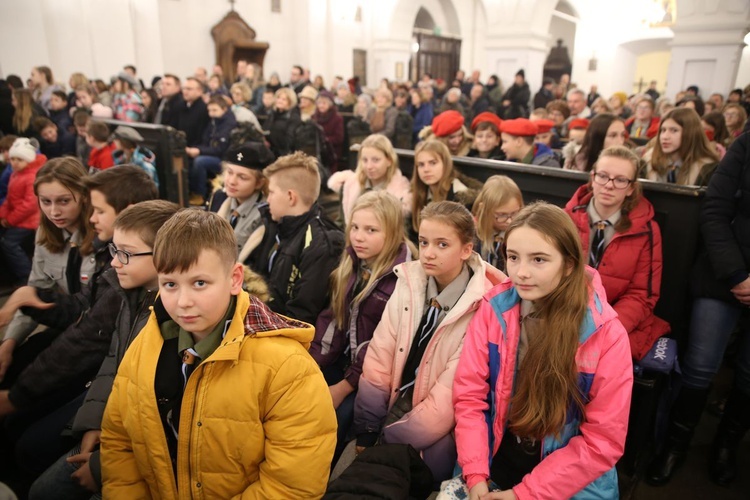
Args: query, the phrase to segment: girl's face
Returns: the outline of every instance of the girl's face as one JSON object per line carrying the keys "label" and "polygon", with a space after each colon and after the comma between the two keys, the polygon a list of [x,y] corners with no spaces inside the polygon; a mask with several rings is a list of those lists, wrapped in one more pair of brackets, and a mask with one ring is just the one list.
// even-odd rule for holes
{"label": "girl's face", "polygon": [[473,248],[473,243],[462,243],[456,230],[451,226],[437,219],[426,219],[421,222],[419,229],[419,258],[426,275],[434,277],[441,291],[460,274],[463,264],[471,255]]}
{"label": "girl's face", "polygon": [[316,106],[319,113],[324,114],[328,112],[330,110],[331,106],[331,101],[327,98],[321,98],[316,101]]}
{"label": "girl's face", "polygon": [[73,192],[58,181],[43,183],[38,186],[38,196],[40,208],[46,217],[58,228],[67,230],[71,232],[76,229],[79,223],[79,218],[82,208],[82,196]]}
{"label": "girl's face", "polygon": [[371,209],[361,209],[353,212],[350,228],[349,237],[352,248],[359,259],[369,264],[378,256],[383,249],[385,244],[385,229]]}
{"label": "girl's face", "polygon": [[[93,103],[93,99],[91,95],[86,91],[76,91],[76,96],[78,103],[79,107],[87,108],[91,107]],[[144,103],[145,105],[145,100]]]}
{"label": "girl's face", "polygon": [[[595,208],[599,211],[611,213],[615,212],[620,209],[627,196],[632,195],[634,191],[633,182],[628,183],[626,188],[619,188],[614,185],[615,181],[625,184],[625,180],[631,181],[635,181],[635,168],[631,162],[625,159],[612,157],[601,157],[596,165],[596,170],[590,175],[599,177],[594,177],[592,181],[592,185]],[[607,182],[603,185],[598,182],[604,181],[604,176],[608,177]],[[600,177],[602,179],[597,182]]]}
{"label": "girl's face", "polygon": [[515,217],[522,207],[518,200],[513,199],[499,206],[492,212],[493,218],[493,229],[498,232],[507,230],[514,216]]}
{"label": "girl's face", "polygon": [[281,111],[286,111],[290,109],[291,105],[290,101],[286,95],[282,93],[283,94],[279,94],[276,98],[276,108]]}
{"label": "girl's face", "polygon": [[376,185],[384,181],[387,174],[388,170],[392,164],[383,152],[378,149],[371,147],[366,147],[362,149],[361,158],[362,167],[367,177],[370,181],[372,185]]}
{"label": "girl's face", "polygon": [[443,177],[444,173],[444,166],[440,158],[435,154],[431,152],[420,152],[417,156],[416,162],[418,175],[420,180],[429,187],[432,187],[437,185]]}
{"label": "girl's face", "polygon": [[219,79],[215,77],[211,77],[208,82],[208,86],[211,91],[217,91],[220,87],[221,83]]}
{"label": "girl's face", "polygon": [[259,187],[255,173],[244,167],[227,163],[224,168],[224,178],[225,190],[228,196],[232,198],[236,198],[240,204],[246,200],[257,191]]}
{"label": "girl's face", "polygon": [[230,92],[232,99],[235,104],[242,104],[244,101],[242,96],[242,92],[240,89],[236,88],[230,91]]}
{"label": "girl's face", "polygon": [[148,108],[149,107],[151,106],[152,102],[151,98],[148,92],[144,91],[143,90],[140,94],[144,107]]}
{"label": "girl's face", "polygon": [[620,146],[624,145],[626,136],[626,130],[623,122],[619,120],[614,120],[610,125],[605,136],[603,146],[604,149],[616,145]]}
{"label": "girl's face", "polygon": [[516,290],[521,298],[532,302],[545,297],[556,289],[564,276],[570,273],[570,268],[566,266],[564,257],[556,247],[540,232],[527,226],[521,226],[512,231],[506,240],[507,257],[506,264],[508,274]]}
{"label": "girl's face", "polygon": [[659,136],[659,140],[662,151],[666,154],[671,154],[679,151],[681,145],[682,127],[677,122],[670,118],[664,121],[661,126]]}
{"label": "girl's face", "polygon": [[11,167],[13,172],[19,172],[26,168],[28,166],[29,162],[17,157],[11,157],[10,160]]}
{"label": "girl's face", "polygon": [[42,73],[41,73],[34,68],[31,72],[30,78],[32,83],[36,86],[40,85],[45,79]]}

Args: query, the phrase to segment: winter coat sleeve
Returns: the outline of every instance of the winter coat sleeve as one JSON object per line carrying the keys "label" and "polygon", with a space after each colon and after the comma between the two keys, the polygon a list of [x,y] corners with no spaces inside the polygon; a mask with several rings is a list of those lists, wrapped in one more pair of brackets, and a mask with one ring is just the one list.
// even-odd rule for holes
{"label": "winter coat sleeve", "polygon": [[10,184],[10,188],[26,195],[21,198],[17,198],[20,202],[10,207],[6,201],[0,209],[0,218],[5,218],[11,227],[18,227],[38,212],[38,202],[33,190],[34,176],[25,175],[16,182]]}
{"label": "winter coat sleeve", "polygon": [[96,302],[80,322],[72,325],[55,338],[52,344],[46,349],[24,370],[16,383],[10,390],[9,398],[16,408],[23,408],[41,399],[86,373],[93,373],[101,364],[107,352],[116,323],[117,312],[120,308],[121,298],[117,291],[109,285],[105,290],[103,282],[100,286],[100,295]]}
{"label": "winter coat sleeve", "polygon": [[125,426],[124,419],[128,411],[128,400],[127,387],[136,376],[138,359],[134,356],[126,356],[120,368],[118,376],[115,380],[110,398],[104,416],[102,424],[101,465],[103,484],[102,494],[106,498],[118,499],[135,498],[151,498],[151,493],[147,483],[140,471],[134,453],[130,436]]}
{"label": "winter coat sleeve", "polygon": [[392,388],[393,365],[397,341],[397,335],[396,326],[400,323],[399,314],[401,307],[401,296],[398,285],[386,306],[383,316],[374,333],[365,358],[354,409],[354,426],[357,437],[357,444],[363,446],[370,446],[374,444],[382,429],[382,425],[388,411],[390,395]]}
{"label": "winter coat sleeve", "polygon": [[491,423],[487,422],[485,413],[489,408],[489,369],[488,332],[493,328],[498,328],[496,318],[489,303],[484,299],[468,327],[463,348],[456,372],[453,385],[453,400],[456,424],[455,432],[458,455],[458,461],[469,489],[478,483],[489,478],[489,437]]}
{"label": "winter coat sleeve", "polygon": [[[240,495],[233,497],[241,500],[279,498],[320,498],[325,491],[336,440],[336,418],[329,391],[317,366],[306,353],[291,355],[278,370],[268,386],[263,417],[263,427],[265,438],[264,450],[265,458],[259,465],[259,478]],[[318,404],[300,404],[306,401]]]}
{"label": "winter coat sleeve", "polygon": [[335,326],[335,320],[332,309],[328,308],[320,313],[315,324],[315,336],[310,346],[309,353],[323,370],[339,359],[345,348],[345,333]]}
{"label": "winter coat sleeve", "polygon": [[570,439],[567,445],[546,456],[513,490],[519,500],[528,498],[541,499],[569,498],[614,467],[618,459],[622,456],[627,432],[633,376],[630,348],[626,333],[620,322],[614,318],[601,327],[601,351],[585,411],[585,417],[579,428],[580,434]]}
{"label": "winter coat sleeve", "polygon": [[[656,221],[650,221],[648,230],[651,230],[651,237],[643,238],[643,245],[639,250],[634,274],[631,279],[628,287],[612,306],[618,314],[620,321],[628,333],[633,332],[643,319],[652,315],[655,306],[659,298],[662,272],[662,245],[660,229]],[[652,293],[649,297],[649,287]]]}
{"label": "winter coat sleeve", "polygon": [[413,407],[411,411],[405,415],[399,420],[384,429],[384,443],[407,443],[419,450],[424,450],[451,432],[455,424],[455,417],[452,402],[452,388],[456,370],[464,340],[449,360],[425,399]]}
{"label": "winter coat sleeve", "polygon": [[750,194],[744,190],[738,198],[738,188],[743,185],[743,180],[750,156],[750,134],[745,134],[734,141],[712,177],[707,189],[700,217],[701,230],[708,252],[711,264],[719,280],[725,281],[730,289],[748,277],[748,269],[740,245],[735,235],[734,220],[738,213],[740,204],[748,204],[747,198]]}
{"label": "winter coat sleeve", "polygon": [[72,430],[78,434],[82,434],[90,430],[100,430],[102,425],[102,421],[106,405],[112,391],[115,377],[117,372],[117,363],[116,352],[119,345],[119,337],[118,332],[114,332],[110,344],[109,352],[102,363],[100,369],[88,390],[83,404],[79,409],[75,417]]}
{"label": "winter coat sleeve", "polygon": [[332,239],[333,246],[323,242],[312,245],[302,253],[299,267],[300,277],[295,282],[290,300],[286,302],[284,314],[288,316],[314,325],[318,315],[327,305],[329,298],[328,293],[324,293],[322,284],[328,283],[330,275],[337,265],[343,245],[343,237],[339,232],[317,236],[321,238],[327,237]]}
{"label": "winter coat sleeve", "polygon": [[31,307],[22,307],[21,311],[32,318],[37,322],[52,328],[63,330],[74,323],[77,322],[91,305],[93,286],[83,287],[81,291],[71,295],[52,289],[36,288],[37,296],[43,301],[47,303],[53,303],[56,305],[49,309],[39,309]]}

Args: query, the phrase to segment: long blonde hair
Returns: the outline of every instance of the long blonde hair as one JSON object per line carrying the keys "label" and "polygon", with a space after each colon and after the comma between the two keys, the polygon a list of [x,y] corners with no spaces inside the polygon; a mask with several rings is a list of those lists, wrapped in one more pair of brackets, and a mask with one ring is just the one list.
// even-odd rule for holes
{"label": "long blonde hair", "polygon": [[579,344],[579,332],[587,309],[590,284],[585,270],[586,262],[577,230],[569,216],[560,208],[545,202],[535,202],[524,208],[512,222],[506,233],[506,246],[512,232],[519,227],[528,227],[539,232],[562,254],[565,271],[557,288],[545,297],[535,301],[535,315],[540,319],[538,334],[530,336],[529,345],[516,379],[516,391],[512,398],[509,419],[511,430],[517,435],[540,439],[548,435],[559,435],[565,423],[569,408],[580,412],[583,418],[584,398],[578,385],[578,370],[576,362],[576,355]]}
{"label": "long blonde hair", "polygon": [[494,210],[501,206],[506,204],[512,200],[516,200],[522,208],[524,205],[523,199],[521,191],[517,185],[510,177],[503,175],[495,175],[488,178],[474,203],[472,211],[476,222],[478,239],[483,249],[491,248],[494,243],[494,237],[496,232],[493,226],[494,220]]}
{"label": "long blonde hair", "polygon": [[718,163],[719,159],[714,149],[703,130],[699,115],[693,108],[678,107],[671,110],[663,116],[660,123],[658,135],[654,140],[654,145],[651,160],[651,166],[661,176],[665,176],[671,163],[670,155],[663,152],[660,141],[662,127],[666,120],[671,119],[682,128],[680,149],[675,153],[681,160],[684,168],[680,168],[677,177],[677,184],[683,185],[688,184],[691,171],[694,165],[700,162],[704,164],[711,163]]}
{"label": "long blonde hair", "polygon": [[362,155],[364,148],[373,148],[383,153],[386,159],[390,164],[386,173],[386,184],[390,182],[397,169],[399,168],[398,159],[392,144],[388,138],[381,134],[371,134],[362,143],[358,155],[357,174],[360,187],[363,191],[367,180],[367,176],[365,171],[362,166]]}
{"label": "long blonde hair", "polygon": [[12,92],[15,99],[15,110],[13,118],[13,125],[18,134],[23,134],[30,126],[33,115],[33,96],[31,91],[27,89],[17,89]]}
{"label": "long blonde hair", "polygon": [[[331,276],[332,293],[331,302],[335,323],[339,329],[346,330],[348,314],[351,303],[357,303],[370,292],[375,282],[392,267],[401,249],[401,244],[408,244],[404,230],[402,210],[399,200],[385,190],[367,192],[358,198],[352,210],[352,214],[345,233],[347,250],[343,252],[339,265],[333,272]],[[381,225],[385,238],[385,243],[383,249],[374,259],[370,267],[370,277],[360,293],[350,301],[346,292],[348,282],[354,270],[353,260],[348,250],[351,244],[350,238],[353,216],[358,210],[371,210],[375,217]]]}
{"label": "long blonde hair", "polygon": [[414,156],[414,165],[412,177],[412,225],[414,230],[418,232],[421,211],[427,203],[428,192],[430,188],[421,180],[418,174],[417,160],[419,155],[424,152],[435,156],[442,162],[443,168],[443,174],[441,179],[438,184],[436,192],[432,195],[432,202],[438,202],[446,200],[451,188],[453,181],[457,175],[453,165],[452,157],[448,148],[445,144],[437,140],[431,139],[419,143],[415,149]]}

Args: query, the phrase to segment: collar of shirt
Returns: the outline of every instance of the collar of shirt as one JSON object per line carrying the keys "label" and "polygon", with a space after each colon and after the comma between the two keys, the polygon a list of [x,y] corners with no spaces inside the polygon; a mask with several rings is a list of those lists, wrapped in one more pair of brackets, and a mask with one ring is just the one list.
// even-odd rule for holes
{"label": "collar of shirt", "polygon": [[244,216],[251,212],[254,207],[258,201],[260,196],[260,192],[255,192],[246,200],[242,204],[238,204],[237,199],[235,198],[230,198],[230,210],[229,215],[231,218],[231,212],[236,211],[240,216]]}
{"label": "collar of shirt", "polygon": [[206,337],[196,343],[191,333],[183,329],[176,322],[169,320],[162,325],[162,334],[165,340],[177,337],[178,341],[177,353],[180,354],[187,349],[192,348],[197,354],[200,359],[199,363],[207,359],[219,346],[230,324],[235,311],[237,297],[233,296],[227,311],[222,319]]}
{"label": "collar of shirt", "polygon": [[449,285],[444,288],[442,292],[438,292],[437,284],[434,277],[429,276],[427,284],[426,303],[425,310],[429,306],[431,299],[435,298],[441,306],[441,310],[439,314],[439,320],[440,322],[455,305],[461,297],[466,289],[471,278],[472,273],[468,266],[464,264],[460,273]]}
{"label": "collar of shirt", "polygon": [[[605,245],[608,245],[615,233],[615,226],[620,219],[622,214],[621,210],[619,210],[607,219],[603,219],[598,213],[594,207],[593,197],[587,207],[587,212],[590,225],[593,225],[603,220],[607,220],[611,223],[604,228],[604,237]],[[589,233],[589,246],[591,246],[595,233],[593,229]]]}

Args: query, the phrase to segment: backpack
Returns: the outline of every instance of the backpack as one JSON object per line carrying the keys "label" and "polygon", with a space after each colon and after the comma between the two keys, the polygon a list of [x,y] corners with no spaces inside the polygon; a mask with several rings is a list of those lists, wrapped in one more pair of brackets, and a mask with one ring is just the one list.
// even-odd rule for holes
{"label": "backpack", "polygon": [[260,132],[249,122],[238,122],[236,127],[230,131],[230,148],[236,148],[247,142],[257,142],[264,143],[264,135]]}

